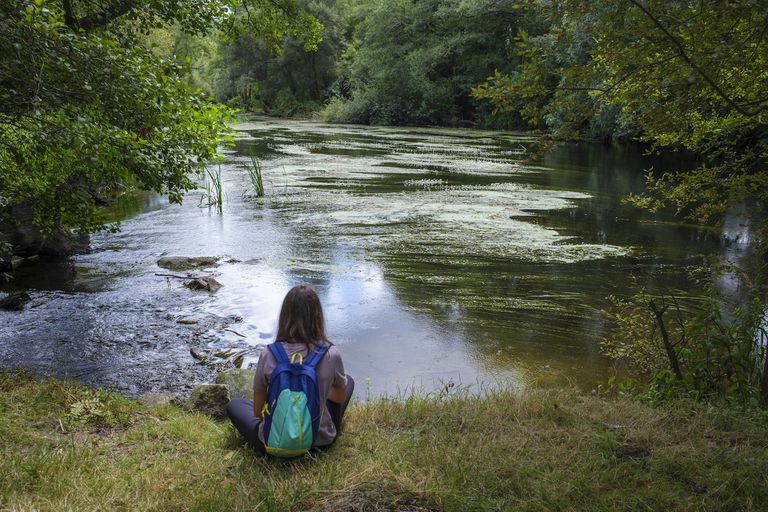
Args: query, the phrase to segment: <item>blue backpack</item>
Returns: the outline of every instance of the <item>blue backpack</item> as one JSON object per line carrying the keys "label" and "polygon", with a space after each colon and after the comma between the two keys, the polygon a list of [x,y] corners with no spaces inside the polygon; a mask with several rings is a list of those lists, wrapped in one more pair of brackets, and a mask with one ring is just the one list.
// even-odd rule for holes
{"label": "blue backpack", "polygon": [[296,353],[289,359],[281,343],[276,342],[267,346],[278,363],[268,382],[267,397],[263,416],[265,421],[263,432],[267,453],[280,457],[294,457],[307,453],[311,448],[317,436],[321,413],[321,405],[315,368],[328,349],[325,345],[316,347],[304,361],[301,353]]}

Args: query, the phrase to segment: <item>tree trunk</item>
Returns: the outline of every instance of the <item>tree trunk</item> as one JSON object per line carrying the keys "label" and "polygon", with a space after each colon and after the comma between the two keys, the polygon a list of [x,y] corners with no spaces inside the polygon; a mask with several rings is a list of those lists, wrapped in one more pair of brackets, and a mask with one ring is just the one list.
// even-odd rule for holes
{"label": "tree trunk", "polygon": [[763,408],[768,408],[768,339],[763,338],[766,345],[764,345],[763,350],[764,354],[763,369],[761,380],[760,397],[760,403]]}
{"label": "tree trunk", "polygon": [[682,380],[683,376],[681,371],[676,353],[670,341],[666,326],[663,320],[663,313],[667,310],[667,306],[659,310],[654,302],[650,300],[649,306],[654,315],[659,326],[664,346],[672,369],[677,379]]}

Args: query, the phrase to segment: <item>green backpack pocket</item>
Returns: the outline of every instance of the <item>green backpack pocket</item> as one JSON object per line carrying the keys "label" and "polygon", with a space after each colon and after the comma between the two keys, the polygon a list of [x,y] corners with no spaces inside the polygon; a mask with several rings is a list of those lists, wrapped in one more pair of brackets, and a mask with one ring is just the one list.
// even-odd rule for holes
{"label": "green backpack pocket", "polygon": [[307,397],[304,392],[287,389],[283,389],[279,395],[274,408],[271,412],[271,426],[265,445],[266,449],[269,454],[281,457],[289,457],[301,455],[309,451],[313,443],[312,418],[307,403]]}

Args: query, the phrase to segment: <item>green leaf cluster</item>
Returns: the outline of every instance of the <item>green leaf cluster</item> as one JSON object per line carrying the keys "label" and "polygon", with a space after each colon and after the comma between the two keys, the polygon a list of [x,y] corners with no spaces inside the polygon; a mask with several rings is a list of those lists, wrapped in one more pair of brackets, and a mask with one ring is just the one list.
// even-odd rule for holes
{"label": "green leaf cluster", "polygon": [[217,147],[226,137],[232,111],[216,104],[189,83],[189,62],[174,55],[159,55],[144,44],[153,31],[170,27],[187,34],[218,33],[232,38],[247,31],[274,47],[287,35],[302,36],[307,47],[315,47],[320,39],[320,25],[316,18],[302,11],[294,0],[214,0],[203,2],[191,0],[111,0],[100,2],[81,0],[7,0],[0,5],[0,203],[8,216],[16,205],[32,207],[35,225],[45,234],[62,229],[68,232],[89,232],[104,226],[105,218],[98,207],[131,183],[166,195],[174,202],[180,202],[186,192],[195,186],[189,176],[217,155]]}
{"label": "green leaf cluster", "polygon": [[545,29],[534,33],[518,31],[516,39],[525,60],[511,73],[496,73],[473,91],[476,98],[490,100],[498,111],[517,110],[535,126],[546,126],[561,138],[592,136],[633,135],[649,143],[654,150],[683,149],[700,156],[700,164],[693,169],[663,169],[649,175],[647,193],[630,198],[636,205],[653,209],[670,206],[680,214],[701,222],[719,219],[727,210],[745,205],[763,212],[768,195],[766,164],[768,157],[768,24],[764,2],[759,0],[707,1],[622,0],[618,2],[567,0],[550,1],[528,0],[523,5],[546,19]]}
{"label": "green leaf cluster", "polygon": [[[675,398],[684,395],[700,399],[723,398],[742,404],[761,403],[768,407],[768,333],[766,329],[766,312],[762,298],[762,286],[754,281],[746,292],[747,299],[729,298],[710,290],[708,298],[702,301],[685,301],[671,294],[651,295],[643,289],[630,298],[622,299],[613,296],[606,315],[613,325],[612,333],[600,343],[603,353],[618,362],[625,373],[644,378],[612,379],[610,384],[642,392],[645,396],[657,399]],[[664,342],[665,335],[676,360],[673,364]],[[655,315],[651,303],[664,313],[658,317]],[[732,266],[730,278],[736,278],[737,269]],[[674,370],[674,363],[680,368],[679,376]],[[765,276],[765,268],[758,273]]]}
{"label": "green leaf cluster", "polygon": [[380,2],[358,2],[349,12],[347,19],[347,43],[337,65],[337,79],[332,91],[331,100],[321,115],[327,120],[371,124],[404,125],[442,125],[520,126],[520,118],[515,114],[491,118],[489,107],[470,97],[469,92],[487,73],[488,69],[497,68],[510,71],[518,59],[513,37],[517,29],[536,22],[533,18],[518,8],[514,0],[418,0],[414,1],[384,0]]}

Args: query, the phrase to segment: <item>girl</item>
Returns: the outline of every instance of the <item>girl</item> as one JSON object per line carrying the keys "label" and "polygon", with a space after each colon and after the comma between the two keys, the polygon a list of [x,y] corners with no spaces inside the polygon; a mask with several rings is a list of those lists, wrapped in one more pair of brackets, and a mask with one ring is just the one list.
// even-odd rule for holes
{"label": "girl", "polygon": [[[327,344],[329,348],[316,367],[318,389],[321,400],[321,417],[317,436],[313,443],[315,447],[330,446],[335,440],[340,430],[342,418],[354,389],[354,380],[345,373],[340,353],[325,335],[324,318],[319,297],[310,285],[298,285],[291,289],[284,299],[279,317],[277,340],[284,348],[289,358],[298,352],[304,360],[318,345]],[[267,383],[277,363],[270,350],[262,350],[256,369],[253,387],[253,401],[237,398],[230,401],[227,407],[228,416],[241,435],[261,454],[265,454],[262,411],[267,395]]]}

